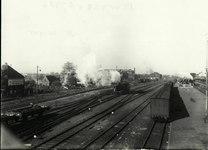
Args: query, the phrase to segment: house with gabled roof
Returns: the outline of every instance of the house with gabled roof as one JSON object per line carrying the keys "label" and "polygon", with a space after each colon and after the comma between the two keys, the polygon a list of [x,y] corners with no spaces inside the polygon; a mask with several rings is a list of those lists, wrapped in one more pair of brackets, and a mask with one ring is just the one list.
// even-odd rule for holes
{"label": "house with gabled roof", "polygon": [[60,78],[53,75],[46,75],[42,81],[42,85],[48,86],[52,86],[52,83],[56,81],[59,81],[60,83]]}
{"label": "house with gabled roof", "polygon": [[1,66],[1,97],[14,96],[23,95],[24,93],[24,84],[25,80],[24,76],[10,66],[6,63],[5,64]]}

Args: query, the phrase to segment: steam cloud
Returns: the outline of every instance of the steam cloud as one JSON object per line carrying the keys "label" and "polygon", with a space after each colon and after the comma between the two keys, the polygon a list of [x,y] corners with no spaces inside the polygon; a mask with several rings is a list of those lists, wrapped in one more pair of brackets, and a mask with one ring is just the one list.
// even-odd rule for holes
{"label": "steam cloud", "polygon": [[110,83],[115,83],[120,81],[120,77],[121,77],[120,73],[118,71],[114,71],[110,70],[112,71],[101,71],[99,72],[97,77],[96,84],[98,86],[109,86],[112,84]]}
{"label": "steam cloud", "polygon": [[179,77],[184,78],[192,79],[193,81],[193,77],[189,74],[191,73],[179,71],[177,74]]}
{"label": "steam cloud", "polygon": [[83,84],[86,86],[88,86],[89,82],[92,81],[94,83],[98,86],[109,86],[112,84],[110,83],[118,82],[120,81],[120,77],[121,77],[120,73],[117,71],[101,71],[102,67],[101,66],[97,64],[96,54],[91,52],[83,57],[81,61],[77,66],[77,71],[76,69],[77,77],[80,81],[82,85]]}

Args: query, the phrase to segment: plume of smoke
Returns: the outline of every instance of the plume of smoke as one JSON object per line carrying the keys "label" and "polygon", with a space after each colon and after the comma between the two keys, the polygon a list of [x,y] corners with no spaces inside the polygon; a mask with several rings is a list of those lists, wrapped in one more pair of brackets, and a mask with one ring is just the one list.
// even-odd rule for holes
{"label": "plume of smoke", "polygon": [[109,70],[111,71],[99,71],[96,83],[97,86],[109,86],[113,83],[120,82],[121,76],[121,74],[117,71]]}
{"label": "plume of smoke", "polygon": [[98,71],[101,70],[101,66],[97,64],[96,56],[94,52],[93,54],[92,52],[83,57],[81,62],[77,65],[77,71],[76,69],[77,77],[80,81],[80,82],[86,86],[88,86],[89,82],[91,81],[97,85],[98,86],[109,86],[114,82],[119,82],[120,80],[120,73],[116,71]]}
{"label": "plume of smoke", "polygon": [[98,86],[110,86],[110,73],[109,75],[108,71],[99,71],[97,75],[96,84]]}
{"label": "plume of smoke", "polygon": [[112,83],[119,82],[120,82],[121,78],[121,74],[117,71],[110,71],[110,73],[109,71],[110,75],[111,79],[110,77]]}
{"label": "plume of smoke", "polygon": [[64,76],[63,81],[63,85],[67,85],[68,81],[68,75],[67,72]]}
{"label": "plume of smoke", "polygon": [[177,76],[181,77],[182,78],[194,79],[193,78],[190,74],[191,73],[179,71],[177,74]]}
{"label": "plume of smoke", "polygon": [[77,65],[77,71],[76,69],[77,77],[80,81],[83,84],[87,86],[90,81],[90,79],[95,79],[96,77],[97,69],[98,71],[99,67],[97,64],[96,59],[96,55],[94,53],[90,53],[88,54],[82,58],[81,62]]}

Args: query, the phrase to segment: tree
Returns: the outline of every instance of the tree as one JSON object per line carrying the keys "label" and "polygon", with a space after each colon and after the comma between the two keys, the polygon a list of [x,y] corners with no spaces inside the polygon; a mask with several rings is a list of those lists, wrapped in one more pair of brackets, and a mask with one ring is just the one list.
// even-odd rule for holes
{"label": "tree", "polygon": [[56,89],[57,90],[58,88],[59,90],[62,85],[60,82],[61,81],[54,81],[53,83],[52,81],[52,86],[54,90]]}
{"label": "tree", "polygon": [[58,81],[54,81],[52,84],[53,87],[60,87],[62,84]]}
{"label": "tree", "polygon": [[71,85],[75,85],[77,82],[77,78],[75,76],[69,75],[68,78],[68,84]]}
{"label": "tree", "polygon": [[76,78],[76,67],[73,63],[69,62],[68,62],[64,64],[63,69],[60,74],[60,79],[62,84],[65,85],[74,85]]}
{"label": "tree", "polygon": [[36,84],[35,80],[29,80],[25,81],[25,87],[27,88],[31,88],[35,86]]}

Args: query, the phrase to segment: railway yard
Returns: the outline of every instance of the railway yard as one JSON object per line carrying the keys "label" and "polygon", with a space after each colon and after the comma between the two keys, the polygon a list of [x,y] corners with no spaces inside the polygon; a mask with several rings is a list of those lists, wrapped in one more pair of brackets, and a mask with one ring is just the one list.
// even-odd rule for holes
{"label": "railway yard", "polygon": [[[113,91],[112,87],[77,91],[64,96],[55,97],[48,99],[39,97],[38,105],[43,106],[50,106],[50,109],[40,116],[28,115],[26,119],[20,117],[18,121],[12,120],[4,122],[4,126],[12,132],[14,136],[21,140],[25,148],[44,149],[49,149],[53,148],[58,149],[115,149],[136,149],[140,148],[149,149],[191,149],[195,148],[200,149],[208,149],[207,139],[208,135],[208,125],[204,119],[204,115],[205,95],[191,86],[182,87],[178,83],[174,83],[160,80],[144,83],[134,82],[130,83],[131,88],[128,93],[118,94]],[[30,107],[29,103],[37,104],[37,99],[31,99],[26,102],[15,100],[1,101],[3,111],[10,110],[11,112],[20,108]],[[168,104],[168,111],[165,115],[169,116],[165,119],[151,111],[150,102],[155,99],[165,99]],[[10,139],[4,139],[7,143],[11,142]],[[8,147],[5,144],[4,148]]]}
{"label": "railway yard", "polygon": [[148,0],[121,0],[108,1],[44,0],[37,1],[19,0],[2,0],[2,40],[1,79],[1,139],[0,150],[26,149],[37,150],[87,149],[138,150],[196,150],[208,150],[208,0],[199,1],[195,0],[168,0]]}

